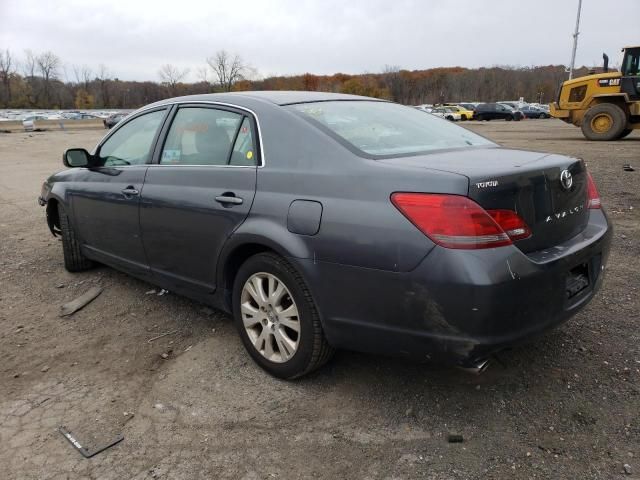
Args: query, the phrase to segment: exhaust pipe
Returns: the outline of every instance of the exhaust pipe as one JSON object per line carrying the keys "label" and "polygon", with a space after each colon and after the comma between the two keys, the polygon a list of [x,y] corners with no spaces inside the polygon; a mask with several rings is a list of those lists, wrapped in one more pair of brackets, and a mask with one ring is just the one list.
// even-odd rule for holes
{"label": "exhaust pipe", "polygon": [[605,53],[603,53],[603,67],[604,73],[608,73],[609,69],[608,70],[609,59],[608,55]]}
{"label": "exhaust pipe", "polygon": [[468,373],[476,375],[480,375],[487,369],[490,364],[490,359],[489,358],[477,361],[474,363],[468,365],[460,366],[458,368]]}

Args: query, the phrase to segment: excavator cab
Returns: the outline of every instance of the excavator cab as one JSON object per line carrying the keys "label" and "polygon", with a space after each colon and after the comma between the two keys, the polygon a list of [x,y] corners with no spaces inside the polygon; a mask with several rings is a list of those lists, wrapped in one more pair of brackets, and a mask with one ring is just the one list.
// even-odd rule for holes
{"label": "excavator cab", "polygon": [[621,81],[621,91],[627,94],[631,100],[640,100],[640,47],[624,49],[623,61],[621,69],[622,76]]}

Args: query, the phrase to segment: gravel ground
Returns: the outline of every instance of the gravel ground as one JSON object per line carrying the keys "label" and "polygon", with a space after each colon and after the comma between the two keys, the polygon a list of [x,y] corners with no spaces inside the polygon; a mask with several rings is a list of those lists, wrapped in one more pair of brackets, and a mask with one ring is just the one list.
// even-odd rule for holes
{"label": "gravel ground", "polygon": [[[61,154],[66,147],[93,147],[104,131],[0,134],[0,462],[3,479],[89,478],[109,479],[184,478],[276,479],[303,478],[485,479],[530,478],[579,479],[640,478],[640,350],[639,346],[640,196],[640,131],[617,143],[585,142],[579,130],[555,120],[529,120],[521,122],[466,123],[468,127],[506,146],[578,155],[587,160],[616,231],[603,290],[592,303],[566,325],[531,343],[505,353],[483,375],[473,376],[457,370],[341,351],[322,371],[296,382],[284,382],[268,377],[248,358],[228,316],[176,295],[148,294],[153,287],[104,266],[81,274],[69,274],[63,269],[61,243],[46,230],[44,211],[35,202],[43,178],[61,167]],[[87,445],[101,445],[122,432],[125,441],[86,460],[55,430],[63,424]],[[61,305],[99,284],[105,291],[83,310],[65,319],[58,316]],[[449,434],[462,434],[463,443],[448,443]],[[624,163],[632,163],[638,171],[623,172]],[[164,333],[170,334],[149,343],[149,339]]]}

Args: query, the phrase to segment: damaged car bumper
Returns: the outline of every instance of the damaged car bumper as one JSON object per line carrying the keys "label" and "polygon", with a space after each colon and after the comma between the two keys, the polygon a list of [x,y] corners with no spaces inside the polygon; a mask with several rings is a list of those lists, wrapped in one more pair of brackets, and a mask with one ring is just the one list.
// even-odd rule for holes
{"label": "damaged car bumper", "polygon": [[602,282],[612,231],[602,210],[591,210],[587,227],[578,235],[566,242],[548,249],[526,254],[514,246],[482,250],[453,250],[440,247],[434,248],[413,271],[402,273],[355,267],[325,262],[298,261],[307,278],[312,279],[312,290],[322,308],[323,325],[329,342],[336,347],[366,352],[405,356],[465,366],[479,365],[494,353],[555,327],[573,316],[592,299]]}

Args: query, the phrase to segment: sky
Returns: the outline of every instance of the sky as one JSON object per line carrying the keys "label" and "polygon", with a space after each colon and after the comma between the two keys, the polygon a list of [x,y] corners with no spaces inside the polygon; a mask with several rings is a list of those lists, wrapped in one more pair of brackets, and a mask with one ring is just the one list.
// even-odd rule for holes
{"label": "sky", "polygon": [[[386,64],[411,70],[448,66],[474,67],[500,65],[522,66],[569,64],[578,0],[245,0],[239,1],[199,0],[0,0],[0,49],[8,48],[18,58],[27,49],[37,52],[50,50],[62,59],[61,76],[73,81],[73,66],[86,65],[94,71],[103,63],[114,77],[127,80],[159,80],[159,67],[168,63],[190,71],[185,80],[194,81],[206,58],[223,49],[240,56],[262,76],[298,74],[308,72],[319,74],[380,72]],[[640,0],[583,0],[581,24],[576,65],[602,65],[602,52],[608,52],[612,64],[618,64],[620,47],[640,44]]]}

